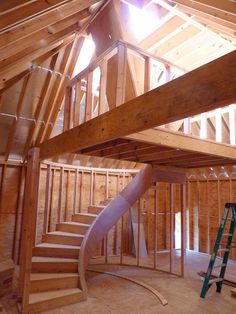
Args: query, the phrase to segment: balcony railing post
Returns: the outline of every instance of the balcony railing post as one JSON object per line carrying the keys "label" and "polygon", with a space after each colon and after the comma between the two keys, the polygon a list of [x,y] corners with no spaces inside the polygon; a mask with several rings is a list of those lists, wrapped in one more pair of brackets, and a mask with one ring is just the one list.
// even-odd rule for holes
{"label": "balcony railing post", "polygon": [[117,57],[118,55],[117,68],[117,80],[116,99],[116,107],[117,107],[124,103],[125,99],[126,76],[127,60],[127,48],[124,44],[119,42],[118,47],[118,52]]}

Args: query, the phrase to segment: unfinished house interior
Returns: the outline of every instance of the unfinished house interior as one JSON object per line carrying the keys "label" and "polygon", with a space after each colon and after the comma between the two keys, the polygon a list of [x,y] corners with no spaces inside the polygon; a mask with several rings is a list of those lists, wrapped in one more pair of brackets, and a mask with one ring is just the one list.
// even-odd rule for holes
{"label": "unfinished house interior", "polygon": [[232,314],[236,312],[236,23],[236,0],[9,0],[0,2],[0,314],[32,313],[131,314],[216,313]]}

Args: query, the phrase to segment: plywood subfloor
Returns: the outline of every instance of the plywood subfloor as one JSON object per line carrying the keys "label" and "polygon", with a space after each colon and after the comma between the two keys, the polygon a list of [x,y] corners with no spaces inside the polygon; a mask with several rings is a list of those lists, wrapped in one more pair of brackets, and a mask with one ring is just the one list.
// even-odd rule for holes
{"label": "plywood subfloor", "polygon": [[[183,279],[166,273],[132,267],[127,267],[111,265],[102,265],[92,266],[109,271],[114,271],[120,274],[134,278],[150,285],[159,291],[168,300],[168,305],[163,307],[155,297],[145,289],[127,281],[122,279],[103,274],[92,273],[88,273],[88,279],[89,297],[87,301],[72,305],[65,306],[58,309],[44,312],[44,314],[56,314],[60,313],[69,314],[121,314],[125,313],[134,314],[152,314],[156,313],[177,314],[200,314],[212,314],[219,313],[230,314],[235,313],[236,302],[236,298],[231,297],[229,286],[224,285],[221,294],[216,293],[214,286],[210,289],[205,300],[201,299],[199,295],[202,283],[197,273],[199,270],[206,269],[209,259],[206,254],[188,253],[186,260],[186,278]],[[14,302],[11,300],[12,305],[8,307],[8,314],[17,313],[14,307]],[[236,262],[230,262],[230,273],[236,272]]]}

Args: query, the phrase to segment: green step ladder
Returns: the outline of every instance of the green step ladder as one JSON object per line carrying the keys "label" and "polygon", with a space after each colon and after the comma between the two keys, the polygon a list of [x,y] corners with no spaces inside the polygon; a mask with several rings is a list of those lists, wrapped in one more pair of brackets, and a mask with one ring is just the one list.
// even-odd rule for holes
{"label": "green step ladder", "polygon": [[[206,275],[204,279],[203,285],[200,296],[201,298],[205,298],[205,296],[208,290],[213,283],[216,283],[216,291],[220,293],[222,286],[225,274],[227,264],[232,243],[233,243],[233,235],[236,228],[236,203],[225,203],[225,212],[220,225],[216,239],[213,252],[211,256]],[[217,255],[221,251],[223,254],[222,263],[215,266],[215,262]],[[211,275],[214,268],[221,268],[220,271],[219,277],[213,279]],[[227,237],[227,240],[225,248],[221,248],[221,243],[223,238]],[[231,221],[230,224],[229,232],[225,232],[226,224],[227,221]],[[229,219],[229,216],[230,211],[232,215]]]}

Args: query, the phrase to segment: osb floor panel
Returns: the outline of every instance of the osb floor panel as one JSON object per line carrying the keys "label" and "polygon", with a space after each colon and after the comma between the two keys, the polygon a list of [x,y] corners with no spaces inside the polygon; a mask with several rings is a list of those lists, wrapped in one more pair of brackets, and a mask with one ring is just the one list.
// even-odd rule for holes
{"label": "osb floor panel", "polygon": [[[56,314],[60,313],[71,314],[101,314],[121,314],[125,313],[134,314],[152,314],[157,313],[178,314],[182,313],[191,314],[212,314],[218,313],[231,314],[235,313],[236,302],[236,298],[231,297],[230,291],[231,287],[224,285],[221,294],[215,293],[215,286],[212,286],[204,300],[199,297],[202,284],[197,272],[201,270],[205,270],[209,261],[209,256],[204,254],[188,253],[186,260],[186,275],[184,279],[161,272],[131,267],[121,267],[113,265],[106,265],[92,266],[108,271],[114,271],[120,274],[134,278],[150,285],[158,290],[168,301],[168,305],[162,306],[158,300],[150,292],[135,284],[119,278],[104,274],[88,273],[88,285],[89,297],[87,301],[76,304],[66,306],[59,309],[44,312],[44,314]],[[7,296],[1,300],[2,304],[7,307],[7,313],[12,314],[17,312],[14,306],[14,301],[11,296]],[[236,262],[230,262],[229,268],[230,272],[229,275],[236,272]]]}

